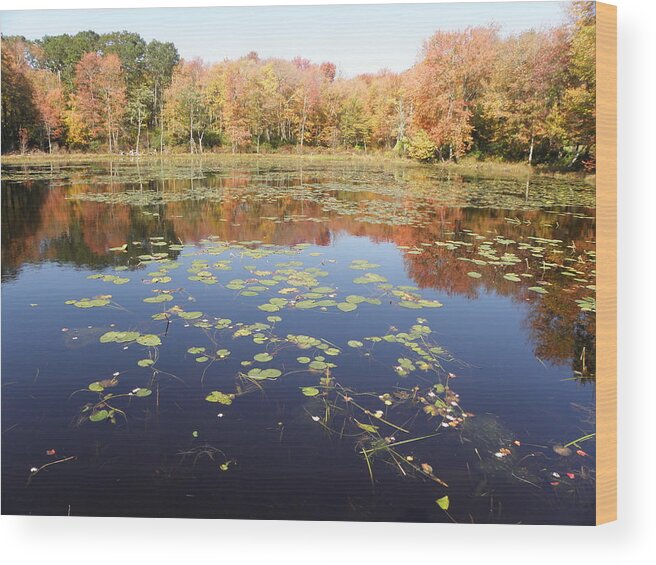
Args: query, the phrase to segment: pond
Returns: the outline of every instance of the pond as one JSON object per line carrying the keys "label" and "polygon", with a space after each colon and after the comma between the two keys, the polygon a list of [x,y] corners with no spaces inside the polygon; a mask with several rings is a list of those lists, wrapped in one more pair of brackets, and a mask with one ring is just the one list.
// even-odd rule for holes
{"label": "pond", "polygon": [[583,182],[534,175],[527,179],[458,173],[434,167],[352,160],[225,156],[194,159],[88,161],[2,165],[2,512],[6,514],[499,523],[593,524],[595,519],[595,231],[594,188]]}

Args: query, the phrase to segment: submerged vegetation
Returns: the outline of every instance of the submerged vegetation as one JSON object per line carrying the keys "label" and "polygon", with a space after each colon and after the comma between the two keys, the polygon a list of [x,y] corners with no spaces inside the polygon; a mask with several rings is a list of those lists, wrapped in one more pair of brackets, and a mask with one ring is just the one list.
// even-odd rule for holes
{"label": "submerged vegetation", "polygon": [[573,2],[568,22],[560,27],[502,37],[496,27],[479,27],[449,32],[439,31],[425,41],[416,64],[402,74],[388,71],[345,78],[332,62],[314,63],[299,56],[293,60],[261,59],[254,51],[237,60],[227,60],[210,65],[199,59],[181,60],[175,45],[154,40],[147,43],[138,34],[125,31],[101,34],[91,31],[44,37],[34,42],[21,37],[2,37],[2,147],[4,152],[71,151],[145,154],[171,152],[284,152],[325,151],[383,152],[425,162],[453,162],[465,158],[547,164],[563,170],[595,170],[595,10],[593,2]]}

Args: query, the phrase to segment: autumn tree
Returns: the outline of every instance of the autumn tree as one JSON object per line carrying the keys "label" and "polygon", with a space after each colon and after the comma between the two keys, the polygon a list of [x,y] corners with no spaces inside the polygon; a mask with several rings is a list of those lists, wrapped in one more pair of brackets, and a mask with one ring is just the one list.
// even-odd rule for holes
{"label": "autumn tree", "polygon": [[471,145],[473,128],[472,117],[496,54],[498,41],[495,27],[478,27],[456,32],[437,32],[424,45],[422,59],[408,76],[414,105],[413,128],[425,130],[442,157],[450,159],[461,157]]}
{"label": "autumn tree", "polygon": [[126,109],[126,93],[125,78],[119,58],[115,53],[102,56],[95,53],[87,53],[76,66],[75,81],[75,91],[72,104],[73,111],[84,122],[87,135],[92,139],[102,136],[106,137],[108,149],[110,153],[117,149],[122,124]]}
{"label": "autumn tree", "polygon": [[47,138],[48,152],[52,154],[52,146],[53,140],[59,140],[63,137],[64,129],[64,117],[66,109],[66,101],[63,87],[55,74],[45,69],[36,69],[31,71],[29,75],[33,90],[33,97],[38,115],[38,122]]}
{"label": "autumn tree", "polygon": [[200,59],[194,59],[190,61],[181,61],[174,71],[171,84],[165,94],[165,120],[171,136],[175,140],[188,139],[190,153],[203,152],[203,138],[205,134],[210,120],[204,98],[204,90],[207,73],[207,69]]}
{"label": "autumn tree", "polygon": [[504,43],[493,63],[491,74],[483,95],[483,115],[491,134],[492,141],[507,155],[525,158],[530,166],[533,162],[536,144],[547,145],[554,132],[550,125],[550,119],[557,108],[562,87],[561,81],[566,61],[566,43],[563,30],[556,30],[545,32],[532,31],[508,38]]}
{"label": "autumn tree", "polygon": [[2,99],[1,140],[3,151],[10,151],[20,148],[24,151],[30,133],[35,127],[38,122],[38,111],[36,107],[33,86],[29,78],[29,67],[27,63],[25,52],[26,47],[24,42],[21,38],[9,39],[2,38],[1,61],[1,95]]}
{"label": "autumn tree", "polygon": [[148,113],[151,125],[159,127],[159,137],[160,153],[163,149],[163,126],[164,92],[171,82],[174,69],[181,59],[174,44],[170,42],[162,42],[153,40],[146,45],[144,57],[145,73],[145,83],[152,93],[149,104]]}
{"label": "autumn tree", "polygon": [[564,90],[558,123],[563,143],[571,148],[569,166],[575,165],[581,157],[587,158],[587,167],[594,167],[594,152],[596,140],[596,19],[594,2],[573,2],[570,8],[569,41],[569,63],[566,69],[566,84]]}

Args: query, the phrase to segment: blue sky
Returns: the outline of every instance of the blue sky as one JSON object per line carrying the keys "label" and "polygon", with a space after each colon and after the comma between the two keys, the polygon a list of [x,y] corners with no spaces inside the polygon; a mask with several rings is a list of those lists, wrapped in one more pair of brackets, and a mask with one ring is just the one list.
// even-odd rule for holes
{"label": "blue sky", "polygon": [[154,38],[175,43],[182,57],[191,58],[198,56],[209,62],[238,57],[252,50],[257,51],[261,57],[291,58],[300,55],[315,62],[330,61],[336,63],[343,77],[387,68],[396,71],[407,69],[415,62],[423,41],[435,31],[461,29],[469,25],[498,24],[503,34],[509,34],[532,28],[541,29],[564,22],[566,2],[501,2],[496,3],[470,3],[284,6],[190,8],[0,11],[0,29],[4,35],[22,35],[30,39],[90,29],[100,32],[125,30],[137,32],[148,41]]}

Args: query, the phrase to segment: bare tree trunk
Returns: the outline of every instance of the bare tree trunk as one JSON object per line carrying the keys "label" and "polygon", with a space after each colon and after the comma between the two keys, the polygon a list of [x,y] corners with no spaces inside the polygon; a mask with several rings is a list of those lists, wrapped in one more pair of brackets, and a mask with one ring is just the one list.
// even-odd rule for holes
{"label": "bare tree trunk", "polygon": [[303,148],[304,144],[304,138],[306,121],[307,97],[308,96],[304,95],[303,102],[303,108],[301,128],[300,135],[300,145],[301,149]]}
{"label": "bare tree trunk", "polygon": [[160,156],[163,152],[163,132],[164,128],[163,109],[163,102],[164,101],[160,100],[160,151]]}
{"label": "bare tree trunk", "polygon": [[530,167],[532,164],[533,155],[534,149],[534,135],[532,135],[531,137],[530,148],[529,150],[528,163]]}
{"label": "bare tree trunk", "polygon": [[140,144],[141,122],[141,107],[139,107],[138,110],[138,125],[136,141],[136,154],[139,155],[140,151]]}
{"label": "bare tree trunk", "polygon": [[194,153],[194,149],[193,130],[193,111],[190,107],[190,139],[189,137],[190,143],[190,153],[192,154]]}

